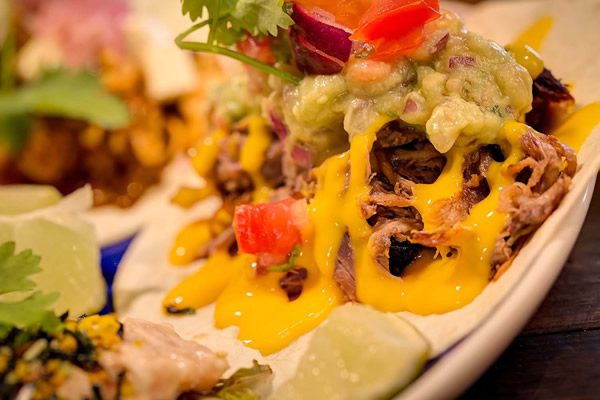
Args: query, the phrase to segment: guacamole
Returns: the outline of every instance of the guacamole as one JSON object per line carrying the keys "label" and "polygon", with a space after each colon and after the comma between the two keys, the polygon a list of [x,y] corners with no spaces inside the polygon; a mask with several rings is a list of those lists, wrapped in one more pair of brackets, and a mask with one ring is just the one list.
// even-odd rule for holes
{"label": "guacamole", "polygon": [[352,58],[340,74],[306,76],[298,86],[272,81],[274,90],[268,101],[284,119],[290,134],[288,145],[301,145],[312,149],[318,161],[345,148],[349,136],[362,133],[379,115],[386,115],[424,130],[428,138],[438,151],[445,153],[455,145],[463,146],[476,142],[480,144],[493,143],[505,120],[516,120],[530,110],[532,99],[532,79],[528,72],[501,46],[467,30],[456,16],[445,12],[443,17],[430,24],[425,42],[408,58],[404,58],[392,64],[368,59]]}

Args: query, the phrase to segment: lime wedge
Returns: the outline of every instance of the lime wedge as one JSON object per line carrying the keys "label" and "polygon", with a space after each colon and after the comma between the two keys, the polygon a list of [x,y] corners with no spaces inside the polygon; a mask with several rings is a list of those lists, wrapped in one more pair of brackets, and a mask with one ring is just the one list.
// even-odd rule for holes
{"label": "lime wedge", "polygon": [[357,304],[348,304],[333,311],[326,323],[316,330],[293,378],[282,385],[272,398],[279,400],[304,400],[315,399],[364,400],[389,398],[407,385],[419,374],[428,358],[429,345],[425,338],[409,323],[397,316],[379,312],[369,307]]}
{"label": "lime wedge", "polygon": [[29,249],[41,257],[41,272],[32,276],[39,289],[45,292],[57,292],[61,295],[53,307],[59,315],[68,310],[73,317],[86,313],[98,312],[106,302],[105,285],[99,265],[99,252],[93,227],[78,215],[91,206],[91,189],[83,188],[62,199],[53,188],[24,185],[25,186],[0,186],[0,243],[15,241],[18,251]]}
{"label": "lime wedge", "polygon": [[0,188],[0,215],[15,215],[29,212],[56,204],[60,201],[62,197],[58,190],[52,186],[30,185],[5,185]]}

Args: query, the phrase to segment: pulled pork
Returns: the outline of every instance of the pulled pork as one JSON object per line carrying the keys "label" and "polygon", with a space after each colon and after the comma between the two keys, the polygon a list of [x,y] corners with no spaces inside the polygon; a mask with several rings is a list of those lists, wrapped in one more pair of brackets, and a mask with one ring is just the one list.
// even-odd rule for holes
{"label": "pulled pork", "polygon": [[426,138],[425,133],[412,126],[403,125],[398,122],[394,121],[383,128],[377,135],[377,140],[374,145],[372,156],[372,165],[375,173],[383,175],[388,182],[394,185],[401,179],[408,180],[417,184],[422,183],[429,184],[435,181],[445,166],[446,160],[444,156],[436,150]]}
{"label": "pulled pork", "polygon": [[[427,249],[447,245],[454,228],[469,215],[471,208],[489,196],[490,189],[487,179],[488,169],[493,161],[501,162],[505,159],[499,146],[491,145],[482,147],[466,155],[463,164],[463,180],[462,191],[451,198],[435,203],[433,212],[441,227],[431,232],[424,232],[421,216],[411,203],[412,190],[414,183],[431,183],[437,180],[446,162],[445,156],[431,149],[423,134],[411,127],[406,130],[406,136],[402,137],[402,126],[396,122],[383,128],[379,133],[371,155],[371,192],[361,200],[363,216],[373,228],[369,241],[369,247],[378,264],[396,276],[401,276],[405,269]],[[521,139],[521,145],[524,156],[522,160],[508,167],[508,173],[517,181],[503,191],[500,200],[500,211],[508,214],[508,223],[497,241],[491,260],[491,279],[508,266],[529,234],[539,227],[557,207],[567,192],[577,167],[576,154],[552,136],[548,136],[529,130]],[[356,288],[353,253],[348,235],[345,235],[339,250],[334,277],[349,300],[356,301]],[[408,170],[424,172],[419,174],[407,172],[405,168],[410,163]]]}
{"label": "pulled pork", "polygon": [[334,278],[338,285],[349,301],[357,302],[356,293],[356,286],[355,271],[353,250],[350,242],[350,238],[348,234],[345,234],[340,245],[338,252],[334,274]]}
{"label": "pulled pork", "polygon": [[554,137],[545,135],[529,130],[521,139],[521,145],[526,157],[509,168],[509,173],[516,179],[515,183],[501,193],[499,210],[509,214],[509,221],[506,227],[497,240],[492,257],[492,277],[501,272],[508,266],[529,234],[537,229],[552,213],[558,206],[569,189],[572,177],[576,174],[577,164],[576,155],[572,149],[562,144]]}
{"label": "pulled pork", "polygon": [[488,147],[483,147],[466,155],[463,164],[463,182],[462,191],[449,199],[441,200],[433,205],[435,207],[432,212],[433,218],[435,218],[436,224],[439,228],[432,232],[415,232],[411,237],[412,241],[428,247],[434,247],[446,244],[453,232],[453,228],[467,217],[472,207],[487,197],[490,191],[486,176],[489,166],[493,159],[491,151]]}

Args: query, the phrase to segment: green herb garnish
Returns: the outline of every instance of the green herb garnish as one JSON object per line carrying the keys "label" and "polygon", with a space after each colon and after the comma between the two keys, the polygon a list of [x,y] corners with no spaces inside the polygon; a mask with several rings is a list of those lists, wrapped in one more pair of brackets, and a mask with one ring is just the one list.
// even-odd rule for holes
{"label": "green herb garnish", "polygon": [[256,389],[264,385],[272,378],[272,369],[267,365],[261,365],[255,359],[251,368],[242,368],[238,370],[230,377],[226,379],[221,379],[210,392],[202,395],[199,399],[211,399],[234,400],[259,400],[261,397],[256,393]]}
{"label": "green herb garnish", "polygon": [[121,99],[109,93],[102,87],[98,77],[84,71],[70,71],[61,69],[46,73],[39,79],[21,87],[17,91],[0,93],[0,117],[18,114],[32,114],[70,118],[93,123],[108,129],[115,129],[124,127],[130,122],[127,107]]}
{"label": "green herb garnish", "polygon": [[14,90],[6,91],[0,91],[0,140],[6,143],[11,151],[18,151],[25,143],[33,123],[34,115],[61,117],[85,121],[109,129],[116,129],[125,127],[129,122],[129,114],[127,106],[121,99],[107,92],[102,86],[98,77],[84,71],[70,71],[61,69],[46,73],[39,79]]}
{"label": "green herb garnish", "polygon": [[296,260],[299,256],[301,252],[302,248],[298,243],[294,248],[290,254],[288,261],[286,264],[279,265],[270,267],[267,271],[270,272],[287,272],[291,270],[294,266]]}
{"label": "green herb garnish", "polygon": [[[40,257],[27,250],[15,253],[15,242],[9,242],[0,246],[0,337],[5,336],[12,328],[27,329],[25,328],[40,329],[48,333],[54,333],[62,327],[62,322],[50,309],[50,305],[56,301],[59,295],[55,293],[43,294],[38,291],[33,291],[36,286],[29,276],[40,272]],[[5,301],[6,295],[15,293],[26,295],[23,299],[15,301]]]}
{"label": "green herb garnish", "polygon": [[504,117],[504,116],[499,105],[497,104],[493,106],[491,110],[493,113],[502,118]]}
{"label": "green herb garnish", "polygon": [[[276,37],[280,28],[285,29],[292,25],[293,21],[284,9],[284,2],[280,0],[182,0],[182,13],[189,16],[192,22],[200,21],[179,35],[175,41],[180,48],[199,52],[205,52],[227,56],[252,66],[266,73],[274,75],[284,80],[296,85],[301,81],[299,77],[248,56],[231,48],[234,44],[243,39],[246,34],[254,36],[262,35]],[[206,42],[184,41],[190,34],[205,26],[209,26],[209,34]]]}

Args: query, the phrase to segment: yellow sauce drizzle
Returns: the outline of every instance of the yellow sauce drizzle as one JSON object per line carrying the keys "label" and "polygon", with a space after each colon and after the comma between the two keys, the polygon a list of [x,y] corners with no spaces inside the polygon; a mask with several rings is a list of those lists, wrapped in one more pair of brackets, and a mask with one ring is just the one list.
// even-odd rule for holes
{"label": "yellow sauce drizzle", "polygon": [[293,301],[289,301],[287,295],[279,286],[279,281],[285,273],[270,273],[263,275],[256,275],[254,264],[245,265],[217,300],[215,312],[215,323],[217,328],[239,326],[239,339],[248,346],[259,350],[265,355],[281,350],[299,337],[317,327],[329,314],[337,306],[344,302],[342,293],[332,278],[321,274],[314,264],[307,261],[307,257],[302,257],[298,263],[308,269],[308,278],[305,282],[301,296]]}
{"label": "yellow sauce drizzle", "polygon": [[174,265],[179,266],[185,266],[197,259],[200,251],[208,242],[221,233],[231,225],[232,221],[232,216],[222,208],[215,215],[212,219],[198,221],[190,224],[185,227],[179,232],[169,253],[169,262]]}
{"label": "yellow sauce drizzle", "polygon": [[265,181],[260,171],[265,159],[265,154],[272,142],[271,134],[268,130],[264,119],[259,116],[253,115],[248,118],[248,136],[241,150],[240,159],[240,164],[241,168],[249,173],[252,178],[255,187],[253,199],[255,203],[268,202],[270,198],[272,191]]}
{"label": "yellow sauce drizzle", "polygon": [[515,43],[526,45],[528,45],[538,52],[540,51],[543,44],[553,27],[555,22],[553,17],[549,16],[541,18],[537,21],[520,35],[515,41]]}
{"label": "yellow sauce drizzle", "polygon": [[578,110],[565,121],[553,134],[561,142],[571,147],[574,151],[578,152],[585,141],[594,128],[600,124],[600,102],[596,102],[588,105]]}
{"label": "yellow sauce drizzle", "polygon": [[506,49],[512,54],[516,61],[528,71],[533,80],[543,73],[545,67],[541,55],[531,47],[525,44],[521,44],[517,43],[512,45],[507,46]]}
{"label": "yellow sauce drizzle", "polygon": [[432,211],[434,203],[451,197],[461,191],[462,187],[462,181],[463,163],[464,157],[469,151],[463,148],[454,148],[446,154],[447,162],[441,174],[434,184],[422,184],[416,185],[413,189],[413,202],[423,218],[424,230],[429,231],[436,229],[442,222],[437,220],[437,215]]}
{"label": "yellow sauce drizzle", "polygon": [[218,157],[220,148],[219,143],[226,138],[227,134],[225,131],[218,129],[204,139],[197,148],[195,154],[192,158],[192,164],[197,173],[204,178],[213,167]]}
{"label": "yellow sauce drizzle", "polygon": [[255,260],[252,256],[243,254],[232,258],[227,252],[217,252],[205,262],[197,272],[181,282],[167,294],[163,301],[163,307],[175,307],[180,310],[189,309],[197,309],[213,303],[222,292],[235,274],[239,271],[242,266],[250,264]]}
{"label": "yellow sauce drizzle", "polygon": [[[506,215],[497,210],[501,191],[513,181],[505,172],[507,167],[523,158],[519,139],[530,128],[518,122],[506,122],[501,137],[507,159],[502,163],[492,162],[487,177],[491,194],[472,208],[468,217],[454,228],[450,246],[456,250],[451,256],[436,257],[432,252],[427,252],[407,269],[403,278],[395,278],[375,262],[368,243],[371,230],[360,209],[360,199],[369,192],[369,156],[377,131],[389,120],[381,117],[366,133],[352,137],[349,151],[329,159],[315,171],[318,183],[315,197],[309,208],[310,227],[306,230],[303,251],[296,263],[309,271],[301,297],[290,302],[278,283],[284,273],[257,274],[253,256],[232,257],[218,252],[200,271],[171,291],[163,305],[175,305],[179,308],[199,308],[216,300],[215,323],[218,328],[238,325],[240,340],[265,354],[276,352],[320,324],[332,309],[345,300],[333,277],[336,257],[343,235],[348,231],[354,253],[358,300],[385,312],[409,311],[420,314],[444,313],[461,307],[472,301],[488,284],[490,271],[489,259],[496,239],[506,224]],[[432,185],[414,185],[414,206],[424,215],[426,229],[433,229],[440,224],[429,216],[429,211],[436,201],[451,197],[461,190],[463,158],[470,148],[455,148],[448,155],[448,162],[439,179]],[[598,121],[600,105],[596,104],[577,112],[558,132],[560,139],[570,140],[573,147],[580,143]]]}

